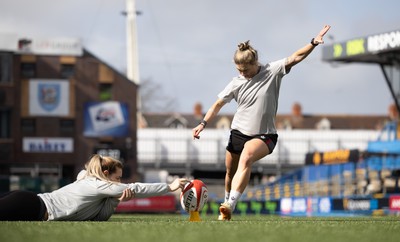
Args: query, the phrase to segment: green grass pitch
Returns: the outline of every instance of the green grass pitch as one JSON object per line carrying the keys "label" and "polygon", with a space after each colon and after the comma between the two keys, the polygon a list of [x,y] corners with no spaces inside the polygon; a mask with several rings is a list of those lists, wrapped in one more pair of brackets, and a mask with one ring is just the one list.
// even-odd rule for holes
{"label": "green grass pitch", "polygon": [[98,242],[117,242],[138,241],[143,242],[147,241],[156,242],[178,241],[191,242],[211,242],[215,241],[222,242],[268,241],[279,242],[293,241],[300,242],[324,242],[328,241],[337,242],[349,241],[354,242],[381,242],[400,241],[400,218],[395,216],[375,217],[285,217],[265,215],[234,216],[232,221],[228,222],[217,221],[215,216],[201,216],[202,222],[188,222],[188,216],[173,214],[152,215],[136,214],[116,214],[108,222],[0,222],[0,242],[79,242],[83,241]]}

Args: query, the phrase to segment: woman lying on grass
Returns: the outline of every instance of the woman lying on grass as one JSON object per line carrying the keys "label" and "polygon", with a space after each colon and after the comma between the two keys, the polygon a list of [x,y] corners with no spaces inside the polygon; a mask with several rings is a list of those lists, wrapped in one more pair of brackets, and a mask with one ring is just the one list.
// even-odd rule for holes
{"label": "woman lying on grass", "polygon": [[82,221],[107,221],[114,212],[119,202],[128,200],[135,198],[157,196],[183,188],[188,181],[186,178],[179,178],[175,180],[170,184],[162,183],[133,183],[125,184],[121,182],[123,164],[119,161],[110,157],[105,157],[98,155],[93,155],[86,165],[86,172],[78,175],[77,181],[52,192],[38,194],[28,191],[12,191],[0,196],[0,221],[49,221],[53,220]]}

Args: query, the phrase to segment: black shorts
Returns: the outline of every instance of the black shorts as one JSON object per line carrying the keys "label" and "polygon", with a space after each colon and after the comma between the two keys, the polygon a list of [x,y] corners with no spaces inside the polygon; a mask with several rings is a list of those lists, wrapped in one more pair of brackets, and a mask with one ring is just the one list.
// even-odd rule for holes
{"label": "black shorts", "polygon": [[274,149],[276,145],[278,137],[278,135],[276,134],[260,134],[252,136],[248,136],[244,134],[237,130],[231,130],[231,134],[229,138],[228,144],[226,148],[229,152],[236,154],[241,154],[242,151],[246,142],[252,139],[257,138],[263,140],[268,147],[271,154]]}
{"label": "black shorts", "polygon": [[45,216],[47,210],[45,205],[41,198],[35,193],[30,191],[24,191],[16,190],[0,195],[0,221],[40,221],[44,220]]}

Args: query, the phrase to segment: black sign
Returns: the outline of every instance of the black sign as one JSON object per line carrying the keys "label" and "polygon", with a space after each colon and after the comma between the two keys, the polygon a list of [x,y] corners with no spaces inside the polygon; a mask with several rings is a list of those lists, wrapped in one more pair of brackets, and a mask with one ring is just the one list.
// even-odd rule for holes
{"label": "black sign", "polygon": [[127,159],[126,154],[126,149],[122,148],[112,147],[95,147],[94,149],[94,153],[99,155],[112,157],[123,162]]}
{"label": "black sign", "polygon": [[359,160],[360,156],[360,152],[357,150],[351,150],[345,149],[347,150],[339,150],[328,152],[317,152],[307,153],[306,156],[306,165],[311,165],[330,164],[337,164],[351,162],[356,162]]}

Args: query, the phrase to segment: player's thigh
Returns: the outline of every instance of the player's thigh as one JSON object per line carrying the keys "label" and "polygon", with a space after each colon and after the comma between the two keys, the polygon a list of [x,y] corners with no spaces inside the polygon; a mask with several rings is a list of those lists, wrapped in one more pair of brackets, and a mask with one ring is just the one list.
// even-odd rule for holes
{"label": "player's thigh", "polygon": [[247,163],[251,164],[260,159],[264,157],[270,153],[269,149],[265,142],[263,140],[256,138],[250,140],[245,143],[244,148],[242,152],[241,157],[240,159]]}

